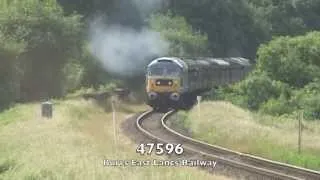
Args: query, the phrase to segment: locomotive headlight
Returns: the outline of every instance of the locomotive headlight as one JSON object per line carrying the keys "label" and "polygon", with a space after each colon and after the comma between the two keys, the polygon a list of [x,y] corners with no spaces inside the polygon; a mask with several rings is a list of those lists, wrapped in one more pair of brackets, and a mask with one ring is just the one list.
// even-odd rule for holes
{"label": "locomotive headlight", "polygon": [[150,100],[155,100],[157,97],[158,96],[157,93],[153,92],[150,92],[148,95]]}
{"label": "locomotive headlight", "polygon": [[172,83],[171,80],[170,82],[169,80],[168,85],[170,85],[171,87]]}
{"label": "locomotive headlight", "polygon": [[160,85],[160,81],[157,81],[156,84],[159,85]]}
{"label": "locomotive headlight", "polygon": [[178,101],[180,97],[181,96],[177,93],[173,93],[170,95],[170,99],[174,101]]}

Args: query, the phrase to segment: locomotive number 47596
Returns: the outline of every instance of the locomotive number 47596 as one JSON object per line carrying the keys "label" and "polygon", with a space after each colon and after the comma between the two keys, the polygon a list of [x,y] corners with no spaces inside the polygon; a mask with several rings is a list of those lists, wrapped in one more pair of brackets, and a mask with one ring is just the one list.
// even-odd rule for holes
{"label": "locomotive number 47596", "polygon": [[184,151],[184,150],[181,144],[176,144],[178,145],[167,143],[169,144],[155,143],[148,143],[146,144],[139,144],[136,150],[136,152],[141,154],[142,155],[146,155],[144,154],[150,155],[154,150],[156,155],[161,155],[166,154],[170,155],[173,153],[177,155],[181,155]]}

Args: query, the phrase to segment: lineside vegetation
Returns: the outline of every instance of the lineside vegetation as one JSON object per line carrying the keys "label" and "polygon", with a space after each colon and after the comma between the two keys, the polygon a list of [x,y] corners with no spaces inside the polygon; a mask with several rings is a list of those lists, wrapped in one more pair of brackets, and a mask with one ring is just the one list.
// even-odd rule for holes
{"label": "lineside vegetation", "polygon": [[302,134],[302,153],[298,154],[298,120],[299,116],[294,118],[286,116],[276,117],[251,112],[235,106],[228,102],[222,101],[212,102],[209,101],[201,103],[201,114],[199,119],[197,106],[191,112],[179,112],[178,117],[172,119],[172,126],[185,134],[209,143],[232,149],[241,152],[263,157],[269,159],[286,163],[316,170],[320,170],[320,144],[318,143],[320,139],[320,125],[319,121],[312,121],[304,120]]}
{"label": "lineside vegetation", "polygon": [[40,117],[38,104],[34,104],[20,105],[5,112],[0,115],[0,179],[81,179],[137,179],[194,179],[199,178],[204,179],[208,179],[228,180],[228,178],[220,176],[214,176],[204,171],[199,171],[194,168],[154,167],[103,167],[103,160],[107,159],[114,160],[143,160],[160,159],[164,160],[165,157],[154,156],[142,156],[135,152],[137,145],[121,132],[120,124],[127,118],[138,112],[146,109],[145,105],[127,105],[123,104],[118,107],[118,111],[116,115],[117,123],[118,139],[117,146],[114,145],[114,138],[112,122],[112,113],[93,102],[81,100],[68,100],[66,101],[56,101],[53,119],[41,119]]}

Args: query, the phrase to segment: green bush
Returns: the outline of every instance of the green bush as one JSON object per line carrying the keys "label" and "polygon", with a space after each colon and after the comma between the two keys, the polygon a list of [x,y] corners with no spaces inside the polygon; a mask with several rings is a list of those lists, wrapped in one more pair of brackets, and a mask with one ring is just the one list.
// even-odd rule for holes
{"label": "green bush", "polygon": [[81,81],[81,86],[98,88],[100,84],[105,84],[111,81],[112,81],[112,77],[105,70],[101,64],[100,61],[97,60],[95,56],[94,56],[90,53],[88,43],[87,45],[87,41],[83,47],[82,52],[82,53],[80,58],[82,67],[84,67],[83,74]]}
{"label": "green bush", "polygon": [[302,103],[303,103],[304,109],[304,117],[306,117],[308,119],[320,119],[320,94],[316,95],[318,96],[311,97],[304,99]]}
{"label": "green bush", "polygon": [[278,99],[273,99],[273,98],[269,100],[261,106],[260,111],[263,113],[271,114],[272,115],[279,116],[285,114],[291,113],[296,109],[292,106],[291,106],[289,102],[285,100],[280,98]]}
{"label": "green bush", "polygon": [[238,105],[254,110],[258,110],[267,114],[278,115],[291,114],[295,112],[303,110],[307,119],[320,119],[320,60],[320,32],[310,32],[304,36],[290,37],[279,37],[260,47],[258,51],[258,58],[256,68],[246,79],[228,88],[223,88],[218,94],[220,98],[229,100]]}
{"label": "green bush", "polygon": [[272,81],[269,77],[264,74],[254,74],[239,84],[236,90],[239,91],[240,95],[244,96],[246,101],[248,101],[246,103],[249,109],[258,110],[261,104],[267,101],[268,99],[273,98],[277,98],[281,94],[281,90],[279,86],[279,83]]}
{"label": "green bush", "polygon": [[318,60],[320,57],[320,32],[311,32],[304,36],[290,37],[279,37],[260,47],[257,53],[258,56],[257,71],[264,72],[273,80],[280,81],[286,83],[291,86],[299,88],[303,87],[307,84],[311,82],[316,78],[320,78],[320,64]]}
{"label": "green bush", "polygon": [[297,90],[294,92],[294,96],[292,97],[292,101],[297,107],[298,108],[303,111],[306,118],[309,119],[320,119],[320,82],[319,80],[315,80],[317,81],[312,82],[307,85],[302,89]]}
{"label": "green bush", "polygon": [[[231,85],[219,88],[213,91],[209,97],[210,99],[221,100],[227,100],[239,106],[253,110],[259,110],[263,104],[263,106],[270,106],[267,102],[271,99],[276,99],[280,98],[282,102],[288,101],[292,95],[290,87],[286,84],[279,81],[271,80],[265,73],[261,73],[254,71],[244,80],[235,84],[236,85]],[[264,107],[264,111],[269,112],[268,107]],[[272,101],[268,103],[275,103]],[[287,113],[287,110],[283,111]]]}
{"label": "green bush", "polygon": [[81,87],[81,83],[84,75],[85,66],[84,68],[78,61],[74,60],[72,60],[65,65],[63,69],[63,74],[64,72],[65,76],[63,84],[64,85],[63,90],[63,94],[66,94],[72,92]]}

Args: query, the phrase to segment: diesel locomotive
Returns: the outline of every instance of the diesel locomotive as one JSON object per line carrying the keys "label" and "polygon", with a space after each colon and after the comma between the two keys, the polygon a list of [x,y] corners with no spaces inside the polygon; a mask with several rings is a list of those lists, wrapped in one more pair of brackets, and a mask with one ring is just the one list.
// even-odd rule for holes
{"label": "diesel locomotive", "polygon": [[244,78],[246,74],[250,71],[250,61],[247,59],[239,57],[229,58],[217,58],[203,57],[194,58],[172,57],[162,57],[153,60],[147,67],[146,78],[146,82],[147,104],[157,110],[166,110],[170,108],[175,109],[188,109],[195,103],[197,95],[207,91],[217,86],[224,85],[239,81]]}

